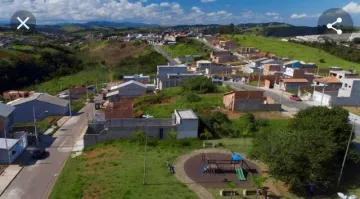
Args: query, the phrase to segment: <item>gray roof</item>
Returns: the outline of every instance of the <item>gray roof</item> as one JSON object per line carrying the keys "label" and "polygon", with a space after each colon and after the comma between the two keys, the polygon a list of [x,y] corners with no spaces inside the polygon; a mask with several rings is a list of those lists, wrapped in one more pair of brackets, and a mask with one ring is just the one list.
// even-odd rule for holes
{"label": "gray roof", "polygon": [[116,95],[120,94],[119,93],[119,90],[115,90],[115,91],[107,93],[106,96],[106,97],[110,97]]}
{"label": "gray roof", "polygon": [[259,62],[269,59],[267,58],[260,58],[258,59],[252,61],[254,62]]}
{"label": "gray roof", "polygon": [[142,87],[146,88],[146,85],[143,84],[139,82],[133,80],[129,80],[131,81],[128,81],[124,83],[111,87],[111,88],[109,89],[113,91],[131,84],[135,84]]}
{"label": "gray roof", "polygon": [[[5,142],[5,138],[0,138],[0,149],[5,149],[9,149],[15,145],[18,141],[18,139],[6,139],[6,140]],[[7,148],[6,147],[6,141],[7,143]]]}
{"label": "gray roof", "polygon": [[178,113],[182,120],[183,119],[198,119],[198,118],[194,112],[190,109],[186,110],[176,110],[177,114]]}
{"label": "gray roof", "polygon": [[68,100],[61,99],[57,97],[42,93],[36,93],[26,98],[20,98],[16,100],[9,102],[8,105],[10,105],[14,106],[26,103],[31,101],[36,100],[47,103],[60,106],[65,107],[69,104]]}
{"label": "gray roof", "polygon": [[276,60],[270,59],[266,60],[260,62],[263,64],[265,64],[274,62]]}
{"label": "gray roof", "polygon": [[0,116],[5,117],[5,118],[9,116],[15,109],[15,107],[11,106],[6,104],[0,103]]}

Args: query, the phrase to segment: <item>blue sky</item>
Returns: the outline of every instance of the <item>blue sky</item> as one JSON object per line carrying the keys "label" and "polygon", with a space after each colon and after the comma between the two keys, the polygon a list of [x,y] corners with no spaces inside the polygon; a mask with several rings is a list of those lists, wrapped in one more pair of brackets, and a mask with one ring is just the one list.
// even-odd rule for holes
{"label": "blue sky", "polygon": [[75,22],[83,22],[97,20],[122,21],[152,23],[167,25],[186,24],[207,24],[211,23],[224,24],[233,23],[237,24],[242,23],[254,23],[275,21],[280,22],[284,22],[296,25],[316,26],[319,15],[328,9],[333,8],[342,8],[350,13],[356,25],[360,25],[360,0],[252,0],[165,0],[0,0],[0,20],[5,21],[10,19],[13,13],[19,10],[27,10],[33,12],[39,23]]}

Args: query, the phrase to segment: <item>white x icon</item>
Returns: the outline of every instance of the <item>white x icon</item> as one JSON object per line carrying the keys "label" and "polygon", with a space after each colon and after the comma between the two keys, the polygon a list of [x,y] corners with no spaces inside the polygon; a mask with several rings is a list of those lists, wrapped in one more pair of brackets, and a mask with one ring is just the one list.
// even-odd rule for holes
{"label": "white x icon", "polygon": [[21,19],[22,18],[17,17],[17,19],[20,23],[20,24],[17,28],[18,30],[23,26],[27,29],[29,30],[30,29],[26,24],[26,22],[31,18],[27,17],[23,22]]}

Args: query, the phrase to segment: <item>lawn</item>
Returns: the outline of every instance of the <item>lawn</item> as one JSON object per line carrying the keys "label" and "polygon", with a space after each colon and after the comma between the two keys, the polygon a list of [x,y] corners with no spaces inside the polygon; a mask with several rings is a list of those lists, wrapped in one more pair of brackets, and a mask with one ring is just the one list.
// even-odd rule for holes
{"label": "lawn", "polygon": [[172,146],[170,140],[160,140],[156,146],[149,146],[147,156],[147,185],[143,186],[143,161],[144,149],[143,145],[138,146],[136,142],[132,142],[127,140],[123,140],[100,144],[85,150],[84,154],[75,158],[70,158],[67,162],[54,187],[50,197],[51,199],[74,198],[120,198],[124,199],[129,198],[145,198],[150,199],[179,198],[196,199],[196,195],[183,184],[179,183],[173,175],[169,173],[167,166],[167,160],[171,163],[180,155],[201,147],[201,140],[179,140]]}
{"label": "lawn", "polygon": [[168,45],[163,46],[166,51],[168,51],[171,56],[175,58],[176,57],[188,55],[199,55],[205,57],[209,55],[208,53],[209,51],[208,47],[204,44],[194,39],[188,39],[184,41],[182,41],[173,46],[166,46]]}
{"label": "lawn", "polygon": [[[271,52],[283,57],[288,57],[294,59],[301,60],[307,62],[312,62],[323,68],[326,68],[330,66],[337,66],[342,67],[345,69],[355,69],[360,70],[360,64],[355,63],[347,61],[318,49],[298,44],[287,42],[283,42],[278,39],[276,39],[261,37],[245,35],[237,35],[233,36],[227,36],[230,38],[235,40],[242,46],[248,46],[255,47],[267,52]],[[320,59],[324,59],[325,63],[320,62]]]}

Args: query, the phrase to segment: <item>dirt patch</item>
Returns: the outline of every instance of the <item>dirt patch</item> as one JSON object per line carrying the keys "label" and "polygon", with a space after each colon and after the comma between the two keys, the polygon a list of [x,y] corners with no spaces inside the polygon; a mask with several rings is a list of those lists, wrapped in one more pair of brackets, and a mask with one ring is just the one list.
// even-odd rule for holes
{"label": "dirt patch", "polygon": [[113,154],[114,152],[114,150],[107,148],[100,148],[102,149],[93,150],[88,153],[85,154],[85,156],[89,159],[99,158],[105,155]]}
{"label": "dirt patch", "polygon": [[5,58],[9,57],[9,54],[6,52],[4,52],[0,51],[0,58]]}
{"label": "dirt patch", "polygon": [[360,117],[360,107],[342,107],[348,110],[350,112],[356,115],[359,115]]}
{"label": "dirt patch", "polygon": [[[289,119],[292,118],[287,115],[283,114],[280,112],[250,112],[256,117],[254,118],[269,119]],[[234,112],[227,110],[223,109],[219,110],[219,111],[228,115],[229,119],[237,119],[241,116],[245,114],[247,112]]]}
{"label": "dirt patch", "polygon": [[114,66],[120,62],[132,57],[134,57],[138,55],[143,51],[146,46],[144,45],[136,45],[135,46],[133,42],[117,42],[113,43],[107,43],[100,48],[94,47],[96,48],[90,49],[88,50],[91,58],[96,59],[104,60],[106,65],[109,66]]}
{"label": "dirt patch", "polygon": [[100,185],[95,184],[91,184],[91,185],[87,187],[84,191],[85,195],[81,198],[86,199],[96,199],[101,198],[101,193],[105,192],[104,191],[104,188],[99,186]]}

